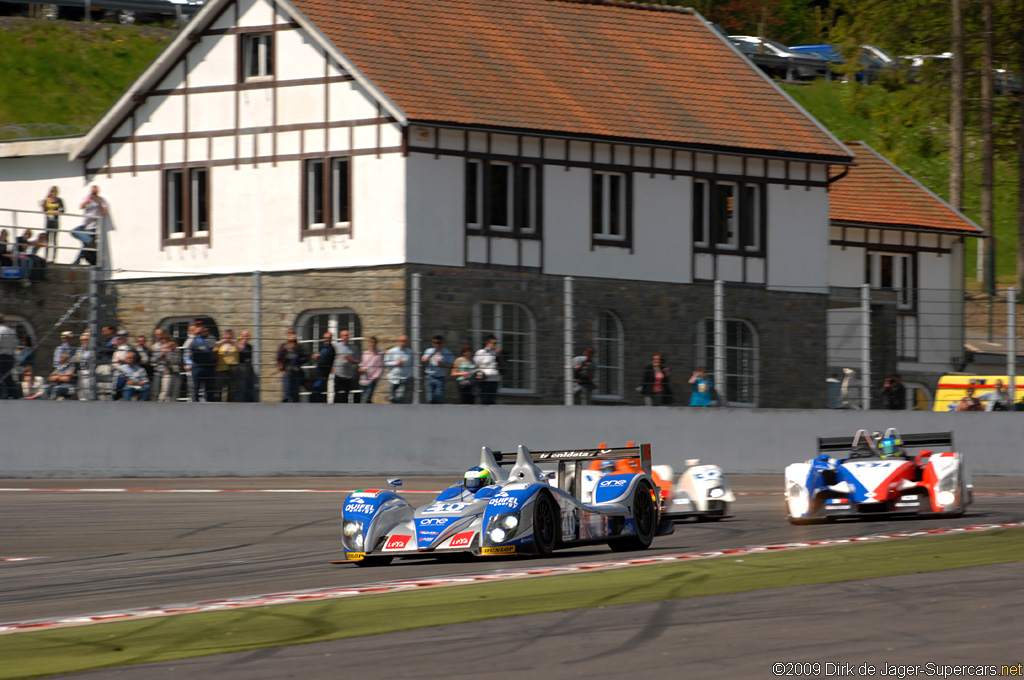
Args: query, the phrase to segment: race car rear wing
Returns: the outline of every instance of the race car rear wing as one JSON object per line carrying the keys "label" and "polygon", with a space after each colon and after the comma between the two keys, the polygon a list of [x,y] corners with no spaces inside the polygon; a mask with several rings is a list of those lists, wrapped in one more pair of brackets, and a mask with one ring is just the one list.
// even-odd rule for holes
{"label": "race car rear wing", "polygon": [[[564,462],[579,462],[581,467],[584,462],[629,459],[634,458],[639,459],[641,469],[650,476],[651,472],[651,444],[641,444],[630,447],[548,451],[529,451],[529,455],[534,463],[559,463],[561,469]],[[499,451],[494,451],[494,458],[499,465],[506,466],[514,465],[516,454],[512,453],[503,454]]]}
{"label": "race car rear wing", "polygon": [[[914,433],[898,435],[905,448],[944,447],[953,448],[953,432]],[[826,453],[836,451],[850,451],[861,435],[862,430],[852,437],[821,437],[817,438],[819,453]],[[887,430],[886,435],[891,431]]]}

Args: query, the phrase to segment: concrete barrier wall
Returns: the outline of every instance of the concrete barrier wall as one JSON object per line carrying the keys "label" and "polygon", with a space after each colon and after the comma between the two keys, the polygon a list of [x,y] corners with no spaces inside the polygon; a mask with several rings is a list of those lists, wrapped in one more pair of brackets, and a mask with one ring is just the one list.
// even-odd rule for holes
{"label": "concrete barrier wall", "polygon": [[694,457],[721,465],[727,473],[780,473],[786,464],[811,458],[817,436],[852,435],[859,428],[881,431],[893,425],[904,432],[953,431],[957,449],[966,455],[972,474],[1024,475],[1024,413],[928,413],[920,412],[602,407],[324,405],[87,403],[0,401],[0,477],[31,478],[59,477],[278,476],[364,474],[453,474],[475,464],[481,444],[508,451],[521,443],[535,450],[592,447],[600,443],[622,445],[628,440],[652,443],[655,462],[681,467],[684,459]]}

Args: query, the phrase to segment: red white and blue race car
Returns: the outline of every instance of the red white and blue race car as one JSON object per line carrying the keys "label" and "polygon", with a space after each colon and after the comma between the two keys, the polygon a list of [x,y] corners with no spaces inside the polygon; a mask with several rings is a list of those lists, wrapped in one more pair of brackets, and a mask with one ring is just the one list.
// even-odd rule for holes
{"label": "red white and blue race car", "polygon": [[[963,455],[952,450],[952,432],[910,434],[902,436],[893,427],[881,435],[871,435],[865,430],[859,430],[852,439],[845,437],[818,438],[818,456],[806,462],[789,465],[785,470],[785,497],[788,520],[794,524],[832,520],[845,517],[912,515],[959,516],[972,501],[973,484],[964,464]],[[841,451],[845,457],[835,457]]]}
{"label": "red white and blue race car", "polygon": [[[479,464],[468,471],[463,482],[442,491],[433,502],[416,509],[394,491],[375,489],[357,491],[346,498],[342,515],[342,543],[346,558],[361,566],[389,564],[394,557],[420,557],[459,553],[482,555],[531,554],[545,556],[558,548],[603,543],[615,550],[640,550],[648,548],[657,533],[672,533],[672,523],[660,523],[656,487],[651,477],[650,444],[626,448],[531,452],[521,445],[514,457],[483,448]],[[585,485],[584,467],[594,461],[637,459],[636,472],[604,475]],[[536,463],[557,464],[557,469],[545,472]],[[401,479],[388,480],[398,486]]]}

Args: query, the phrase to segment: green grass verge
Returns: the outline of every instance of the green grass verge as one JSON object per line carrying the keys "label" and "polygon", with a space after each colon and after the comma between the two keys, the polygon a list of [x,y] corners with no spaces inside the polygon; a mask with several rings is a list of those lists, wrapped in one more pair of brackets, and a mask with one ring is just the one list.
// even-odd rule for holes
{"label": "green grass verge", "polygon": [[474,585],[319,602],[177,616],[0,636],[0,679],[33,678],[105,667],[148,663],[223,653],[308,643],[517,615],[740,592],[779,587],[855,580],[993,564],[1024,561],[1024,528],[979,534],[930,537],[752,555],[628,569]]}

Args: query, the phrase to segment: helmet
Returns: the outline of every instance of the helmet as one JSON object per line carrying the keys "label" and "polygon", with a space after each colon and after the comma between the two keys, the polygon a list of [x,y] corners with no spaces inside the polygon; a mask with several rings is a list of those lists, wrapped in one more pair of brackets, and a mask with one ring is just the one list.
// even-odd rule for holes
{"label": "helmet", "polygon": [[495,483],[490,471],[482,467],[477,466],[467,470],[464,476],[464,485],[467,490],[474,492],[478,491],[484,487]]}
{"label": "helmet", "polygon": [[880,448],[882,456],[899,456],[903,454],[902,442],[899,438],[893,437],[886,437],[881,442]]}

